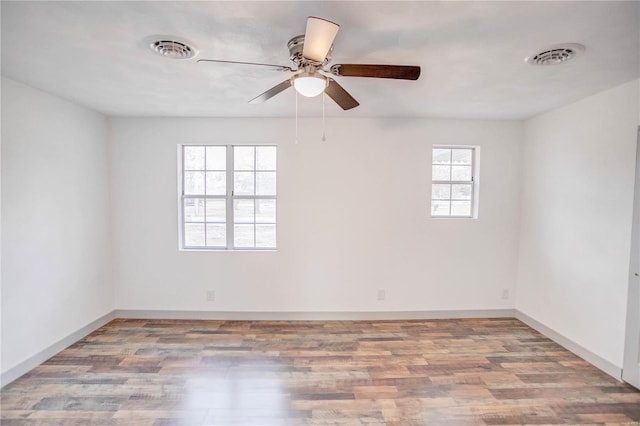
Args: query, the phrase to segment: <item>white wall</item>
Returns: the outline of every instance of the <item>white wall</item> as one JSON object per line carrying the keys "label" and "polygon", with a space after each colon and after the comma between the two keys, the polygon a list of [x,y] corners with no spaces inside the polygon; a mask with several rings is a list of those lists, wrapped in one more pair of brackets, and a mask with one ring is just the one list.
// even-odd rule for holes
{"label": "white wall", "polygon": [[[114,309],[257,311],[388,311],[516,308],[615,365],[622,366],[636,127],[638,123],[638,80],[521,123],[513,122],[417,119],[327,119],[327,142],[320,142],[320,119],[302,119],[300,144],[294,144],[293,119],[216,119],[112,118],[108,121],[99,114],[4,78],[2,82],[2,282],[2,372]],[[279,249],[275,252],[178,252],[176,152],[178,143],[276,143],[279,147]],[[480,201],[479,219],[442,220],[429,218],[430,149],[433,144],[468,144],[481,146]],[[502,289],[517,290],[517,301],[501,299]],[[205,302],[205,291],[216,290],[217,302]],[[386,289],[387,301],[376,301],[377,289]]]}
{"label": "white wall", "polygon": [[[116,308],[123,309],[253,311],[381,311],[513,308],[513,300],[501,300],[502,288],[512,289],[515,281],[519,192],[521,122],[500,122],[411,119],[362,119],[332,118],[327,120],[327,142],[320,142],[320,119],[301,119],[302,134],[299,145],[294,144],[294,121],[290,119],[220,119],[112,118],[110,124],[112,208],[114,236],[114,280],[116,284]],[[279,146],[278,252],[178,252],[176,145],[183,143],[275,143]],[[473,144],[481,146],[480,198],[479,219],[431,220],[429,216],[431,144]],[[205,302],[205,291],[216,290],[216,302]],[[387,301],[376,300],[377,289],[386,289]]]}
{"label": "white wall", "polygon": [[106,120],[105,116],[2,77],[2,249],[2,373],[6,371],[112,310],[114,306],[109,266],[110,262]]}
{"label": "white wall", "polygon": [[523,151],[523,178],[516,308],[618,367],[622,366],[631,227],[636,140],[638,121],[638,84],[637,80],[530,119],[525,124],[525,141]]}

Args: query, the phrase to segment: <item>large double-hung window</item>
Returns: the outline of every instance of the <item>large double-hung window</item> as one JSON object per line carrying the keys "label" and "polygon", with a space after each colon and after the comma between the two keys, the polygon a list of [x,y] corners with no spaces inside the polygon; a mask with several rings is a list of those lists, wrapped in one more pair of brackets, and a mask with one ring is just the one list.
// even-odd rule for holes
{"label": "large double-hung window", "polygon": [[207,250],[276,249],[276,186],[277,152],[276,146],[229,145],[225,146],[181,145],[180,150],[180,249]]}

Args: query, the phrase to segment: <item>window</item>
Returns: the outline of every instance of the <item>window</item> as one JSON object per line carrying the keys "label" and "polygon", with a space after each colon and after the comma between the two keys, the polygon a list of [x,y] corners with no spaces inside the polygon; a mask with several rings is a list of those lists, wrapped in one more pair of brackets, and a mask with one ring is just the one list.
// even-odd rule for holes
{"label": "window", "polygon": [[470,147],[434,147],[432,151],[432,180],[431,217],[451,217],[468,218],[475,217],[475,199],[477,179],[474,179],[476,172],[476,148]]}
{"label": "window", "polygon": [[224,250],[247,249],[276,249],[276,146],[201,146],[185,145],[180,147],[180,248],[185,249],[213,249]]}

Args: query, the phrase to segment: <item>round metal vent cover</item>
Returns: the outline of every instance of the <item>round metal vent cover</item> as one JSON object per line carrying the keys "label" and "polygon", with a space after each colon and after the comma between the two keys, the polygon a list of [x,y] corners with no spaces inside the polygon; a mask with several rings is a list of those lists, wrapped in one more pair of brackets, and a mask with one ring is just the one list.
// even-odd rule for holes
{"label": "round metal vent cover", "polygon": [[575,43],[567,43],[569,44],[556,45],[548,47],[526,58],[525,61],[533,65],[557,65],[566,62],[585,50],[583,45]]}
{"label": "round metal vent cover", "polygon": [[191,46],[183,42],[175,40],[156,40],[150,44],[150,48],[158,54],[168,58],[177,59],[188,59],[194,57],[197,51]]}

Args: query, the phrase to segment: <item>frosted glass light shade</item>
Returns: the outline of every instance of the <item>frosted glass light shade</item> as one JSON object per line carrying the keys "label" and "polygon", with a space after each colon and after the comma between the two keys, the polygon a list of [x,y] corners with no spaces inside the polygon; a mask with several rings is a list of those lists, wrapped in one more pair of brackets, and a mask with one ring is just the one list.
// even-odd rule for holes
{"label": "frosted glass light shade", "polygon": [[314,97],[319,95],[325,90],[326,86],[326,79],[320,76],[316,75],[317,76],[303,76],[295,78],[293,82],[294,87],[297,92],[303,96],[308,97]]}

